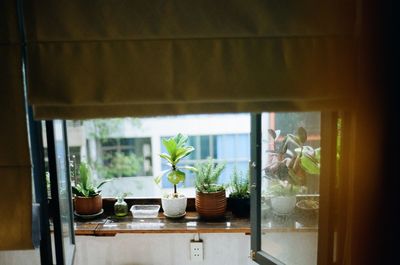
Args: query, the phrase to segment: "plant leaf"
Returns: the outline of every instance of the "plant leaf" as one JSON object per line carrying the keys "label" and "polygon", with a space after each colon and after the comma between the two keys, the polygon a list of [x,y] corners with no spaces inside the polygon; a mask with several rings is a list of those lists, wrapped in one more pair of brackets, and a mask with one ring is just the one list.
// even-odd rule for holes
{"label": "plant leaf", "polygon": [[179,170],[172,170],[168,175],[168,179],[172,184],[176,185],[185,180],[185,173]]}
{"label": "plant leaf", "polygon": [[166,154],[167,153],[163,153],[159,155],[160,157],[165,159],[166,160],[167,160],[172,166],[173,162],[170,155]]}
{"label": "plant leaf", "polygon": [[308,153],[304,153],[302,157],[301,158],[301,166],[307,173],[312,174],[320,174],[320,168],[319,164],[314,157],[310,156]]}
{"label": "plant leaf", "polygon": [[80,165],[80,180],[82,185],[82,189],[85,190],[91,186],[90,177],[91,177],[91,173],[89,165],[84,162],[83,161]]}
{"label": "plant leaf", "polygon": [[199,170],[195,167],[189,166],[182,166],[178,168],[181,169],[185,169],[193,172],[197,172]]}
{"label": "plant leaf", "polygon": [[168,169],[163,171],[162,171],[160,175],[154,178],[154,182],[158,185],[160,184],[163,176],[168,173],[172,171],[172,169]]}
{"label": "plant leaf", "polygon": [[188,147],[181,147],[177,150],[176,154],[175,163],[176,165],[180,160],[189,155],[194,151],[194,147],[190,146],[186,146]]}
{"label": "plant leaf", "polygon": [[268,132],[270,136],[271,136],[273,140],[275,140],[277,136],[275,132],[276,131],[272,129],[268,129]]}
{"label": "plant leaf", "polygon": [[294,144],[299,147],[303,146],[302,145],[302,142],[300,140],[298,136],[292,134],[288,134],[287,137],[287,142],[290,142]]}
{"label": "plant leaf", "polygon": [[76,187],[72,187],[72,193],[77,196],[84,196],[84,194],[80,191],[82,190],[80,190]]}
{"label": "plant leaf", "polygon": [[180,133],[179,133],[173,138],[176,143],[177,147],[179,148],[185,145],[188,139],[188,136],[185,136]]}
{"label": "plant leaf", "polygon": [[96,188],[98,189],[103,185],[106,183],[111,181],[111,179],[106,180],[102,181],[99,185],[98,184]]}
{"label": "plant leaf", "polygon": [[307,140],[307,134],[306,130],[302,127],[299,127],[297,131],[297,135],[299,140],[301,144],[304,144]]}
{"label": "plant leaf", "polygon": [[175,142],[174,138],[171,138],[167,139],[163,139],[162,142],[165,147],[167,151],[170,156],[171,161],[173,161],[175,158],[176,151],[177,145],[176,140]]}

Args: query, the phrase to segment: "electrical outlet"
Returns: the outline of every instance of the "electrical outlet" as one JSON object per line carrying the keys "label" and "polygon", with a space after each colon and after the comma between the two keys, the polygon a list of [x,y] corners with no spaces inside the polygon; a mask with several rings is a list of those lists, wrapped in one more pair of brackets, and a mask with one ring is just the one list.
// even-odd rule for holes
{"label": "electrical outlet", "polygon": [[192,241],[190,244],[190,252],[191,258],[190,256],[191,261],[202,261],[203,259],[203,242],[199,241]]}

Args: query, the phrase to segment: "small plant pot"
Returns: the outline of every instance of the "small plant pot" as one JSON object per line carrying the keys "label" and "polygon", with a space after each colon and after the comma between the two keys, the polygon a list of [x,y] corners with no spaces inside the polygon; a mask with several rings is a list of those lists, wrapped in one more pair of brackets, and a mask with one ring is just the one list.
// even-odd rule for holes
{"label": "small plant pot", "polygon": [[205,193],[196,191],[196,197],[195,202],[196,210],[201,218],[205,219],[216,219],[223,218],[225,215],[227,204],[226,192],[224,191]]}
{"label": "small plant pot", "polygon": [[250,198],[229,198],[229,207],[234,215],[240,217],[249,217],[250,215]]}
{"label": "small plant pot", "polygon": [[90,215],[98,213],[102,210],[102,199],[101,195],[96,195],[98,196],[86,198],[88,197],[85,197],[75,196],[74,200],[75,210],[77,214],[84,215]]}
{"label": "small plant pot", "polygon": [[296,195],[291,195],[293,196],[280,196],[272,197],[271,200],[271,207],[275,214],[280,215],[288,215],[292,213],[296,205]]}
{"label": "small plant pot", "polygon": [[162,198],[161,201],[162,206],[164,213],[165,216],[170,217],[180,217],[184,215],[186,211],[187,202],[187,198],[184,196],[176,198]]}

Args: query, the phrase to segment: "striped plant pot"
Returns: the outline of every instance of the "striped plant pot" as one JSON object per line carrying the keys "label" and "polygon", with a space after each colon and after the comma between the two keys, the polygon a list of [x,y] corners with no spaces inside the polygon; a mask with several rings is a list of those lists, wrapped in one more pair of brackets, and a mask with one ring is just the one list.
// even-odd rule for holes
{"label": "striped plant pot", "polygon": [[75,196],[74,201],[75,210],[77,214],[86,215],[90,215],[98,213],[102,210],[102,199],[101,195],[97,195],[93,197],[85,197]]}
{"label": "striped plant pot", "polygon": [[196,210],[201,218],[205,219],[216,219],[223,218],[225,215],[227,204],[226,192],[224,191],[205,193],[196,191],[196,198],[195,202]]}

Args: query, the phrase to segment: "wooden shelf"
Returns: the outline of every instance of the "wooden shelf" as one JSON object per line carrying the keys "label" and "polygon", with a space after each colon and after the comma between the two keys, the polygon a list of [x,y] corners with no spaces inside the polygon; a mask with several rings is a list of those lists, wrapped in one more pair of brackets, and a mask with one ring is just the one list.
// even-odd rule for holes
{"label": "wooden shelf", "polygon": [[[199,217],[197,212],[188,212],[184,217],[177,219],[166,218],[161,212],[157,218],[134,218],[130,215],[120,218],[112,216],[108,217],[103,215],[96,219],[92,220],[75,220],[75,235],[113,236],[120,233],[206,233],[239,233],[250,234],[250,218],[240,218],[233,216],[229,211],[226,215],[224,219],[218,220],[203,220]],[[269,222],[262,226],[262,232],[299,231],[317,231],[317,226],[305,226],[295,222],[291,222],[290,225],[284,224],[277,224],[273,222]]]}

